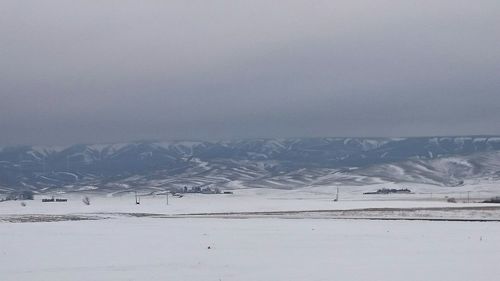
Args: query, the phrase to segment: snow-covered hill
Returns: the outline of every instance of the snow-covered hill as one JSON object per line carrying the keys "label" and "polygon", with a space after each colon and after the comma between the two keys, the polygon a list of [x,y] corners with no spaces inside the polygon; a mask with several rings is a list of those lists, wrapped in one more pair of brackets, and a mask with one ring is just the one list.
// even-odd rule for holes
{"label": "snow-covered hill", "polygon": [[213,184],[223,188],[262,187],[289,189],[307,186],[348,185],[361,185],[388,182],[410,182],[452,186],[481,181],[496,181],[500,179],[500,137],[476,136],[472,137],[370,138],[314,138],[258,139],[210,142],[206,141],[143,142],[131,143],[76,145],[65,147],[53,147],[29,146],[0,148],[0,192],[29,188],[40,192],[57,190],[74,191],[90,190],[119,192],[132,189],[161,190],[186,186],[200,186]]}

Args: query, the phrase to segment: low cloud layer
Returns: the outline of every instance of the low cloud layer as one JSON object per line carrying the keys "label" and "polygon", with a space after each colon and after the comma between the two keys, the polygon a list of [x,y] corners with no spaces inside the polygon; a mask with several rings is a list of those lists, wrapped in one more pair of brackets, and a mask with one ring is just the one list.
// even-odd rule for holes
{"label": "low cloud layer", "polygon": [[402,136],[462,134],[500,134],[500,1],[124,1],[115,1],[1,1],[0,9],[0,145],[25,144],[58,144],[123,141],[142,139],[213,139],[259,137],[318,136]]}

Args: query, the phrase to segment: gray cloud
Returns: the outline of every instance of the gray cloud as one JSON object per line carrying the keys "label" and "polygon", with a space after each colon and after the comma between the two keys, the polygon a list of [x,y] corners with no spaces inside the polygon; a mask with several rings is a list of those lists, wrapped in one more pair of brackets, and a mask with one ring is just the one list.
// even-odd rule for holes
{"label": "gray cloud", "polygon": [[138,1],[1,1],[0,7],[0,144],[40,143],[45,144],[121,141],[137,139],[157,139],[313,136],[384,136],[470,134],[500,134],[500,2],[494,1],[317,1]]}

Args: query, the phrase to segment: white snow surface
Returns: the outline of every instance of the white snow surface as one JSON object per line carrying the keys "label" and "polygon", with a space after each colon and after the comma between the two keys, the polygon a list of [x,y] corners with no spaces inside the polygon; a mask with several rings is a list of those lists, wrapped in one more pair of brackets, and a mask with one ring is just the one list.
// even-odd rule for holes
{"label": "white snow surface", "polygon": [[[372,208],[412,208],[435,207],[467,207],[488,206],[488,204],[474,202],[482,201],[488,198],[500,195],[500,190],[496,183],[492,183],[451,187],[440,187],[422,184],[417,185],[393,184],[384,183],[365,186],[343,186],[339,187],[340,202],[334,202],[337,186],[317,186],[291,190],[270,189],[262,188],[250,189],[244,188],[233,190],[234,194],[186,194],[181,198],[169,196],[169,206],[166,205],[166,196],[162,194],[153,195],[138,193],[141,200],[140,206],[135,204],[134,192],[126,193],[120,196],[113,196],[113,193],[106,195],[92,193],[92,186],[87,187],[78,194],[52,194],[56,197],[68,198],[68,202],[58,203],[42,203],[41,198],[50,198],[49,195],[38,196],[32,201],[24,201],[28,205],[24,207],[17,201],[0,202],[0,215],[33,214],[59,214],[110,213],[132,213],[177,214],[226,212],[287,211],[322,210],[342,210]],[[363,195],[364,192],[375,191],[380,188],[402,188],[409,187],[415,193],[411,194]],[[81,200],[84,196],[88,196],[91,200],[91,206],[84,205]],[[455,198],[459,203],[448,203],[447,198]],[[238,183],[234,181],[234,188],[239,188]]]}
{"label": "white snow surface", "polygon": [[0,273],[3,281],[38,280],[215,280],[356,280],[361,281],[390,280],[455,280],[497,280],[496,268],[500,251],[500,223],[361,221],[256,219],[242,220],[212,219],[158,219],[128,218],[111,220],[47,223],[3,224],[0,230]]}
{"label": "white snow surface", "polygon": [[[500,212],[496,209],[481,211],[476,208],[499,205],[476,203],[463,203],[469,198],[473,202],[496,193],[496,185],[482,185],[449,188],[421,185],[411,187],[415,194],[363,195],[364,191],[373,191],[382,186],[340,187],[340,202],[334,202],[336,187],[310,187],[297,190],[251,189],[238,189],[231,195],[186,194],[183,198],[171,197],[167,206],[165,195],[141,195],[141,205],[136,205],[133,193],[117,197],[95,195],[89,186],[87,193],[53,195],[68,198],[69,202],[53,203],[42,203],[39,196],[23,207],[18,201],[0,202],[0,281],[44,280],[112,280],[234,280],[238,281],[263,280],[387,280],[454,280],[496,280],[497,274],[495,270],[500,254],[500,222],[430,221],[335,219],[326,213],[296,214],[292,216],[198,216],[192,214],[205,213],[291,211],[338,210],[350,211],[371,208],[399,208],[395,212],[375,211],[355,211],[352,216],[369,218],[413,217],[433,218],[500,219]],[[35,216],[65,215],[101,216],[101,220],[11,223],[1,219],[15,216],[26,217]],[[85,196],[89,196],[91,203],[88,207],[80,200]],[[411,208],[441,208],[435,211],[421,210],[415,212]],[[161,216],[130,216],[126,214],[161,214]],[[455,197],[459,203],[446,203],[448,197]],[[448,206],[462,209],[450,212]]]}
{"label": "white snow surface", "polygon": [[[367,195],[362,194],[368,191],[374,191],[381,187],[394,188],[399,188],[403,186],[397,185],[379,184],[381,185],[340,187],[340,202],[333,202],[337,187],[310,187],[293,190],[265,189],[265,188],[233,190],[234,194],[186,194],[181,198],[169,196],[169,205],[166,204],[166,196],[162,194],[152,195],[138,193],[141,201],[141,205],[136,205],[134,192],[115,197],[91,194],[93,186],[89,186],[79,194],[54,194],[55,197],[67,198],[69,202],[53,203],[42,203],[41,198],[50,198],[50,196],[36,196],[34,201],[24,201],[28,206],[23,206],[17,201],[0,202],[0,215],[37,214],[53,214],[57,215],[70,214],[101,213],[135,213],[168,214],[214,213],[227,212],[258,212],[281,211],[332,210],[346,210],[370,208],[418,208],[441,207],[472,207],[499,206],[494,204],[473,203],[500,194],[495,185],[466,186],[449,188],[424,185],[412,185],[413,194]],[[87,195],[91,201],[91,206],[84,205],[81,199]],[[448,203],[446,198],[455,198],[459,203]]]}

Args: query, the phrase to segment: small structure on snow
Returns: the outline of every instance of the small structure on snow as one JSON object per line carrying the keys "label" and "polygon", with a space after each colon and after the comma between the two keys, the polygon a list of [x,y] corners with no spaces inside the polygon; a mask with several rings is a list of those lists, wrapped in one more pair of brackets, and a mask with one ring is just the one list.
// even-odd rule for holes
{"label": "small structure on snow", "polygon": [[56,198],[53,196],[50,198],[46,198],[42,199],[42,202],[46,203],[47,202],[67,202],[68,200],[69,199],[61,198]]}
{"label": "small structure on snow", "polygon": [[500,196],[495,196],[497,197],[493,197],[487,200],[483,201],[483,203],[500,203]]}
{"label": "small structure on snow", "polygon": [[411,190],[407,189],[408,188],[400,189],[393,189],[383,188],[378,190],[374,192],[366,192],[362,194],[366,194],[369,195],[378,194],[410,194],[412,193]]}

